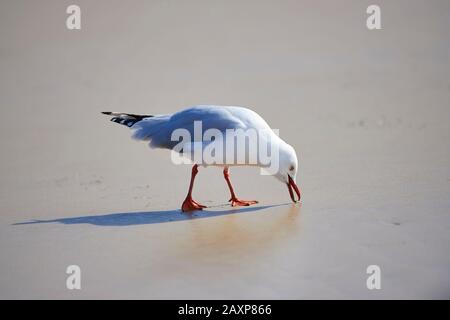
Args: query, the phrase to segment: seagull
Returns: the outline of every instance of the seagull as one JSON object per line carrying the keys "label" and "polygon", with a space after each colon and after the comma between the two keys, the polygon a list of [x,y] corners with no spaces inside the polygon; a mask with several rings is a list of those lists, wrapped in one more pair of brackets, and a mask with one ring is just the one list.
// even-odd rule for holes
{"label": "seagull", "polygon": [[[249,161],[249,152],[245,152],[245,159],[238,163],[235,157],[227,157],[227,152],[238,151],[249,144],[234,146],[234,149],[225,149],[223,160],[211,163],[193,156],[197,150],[205,151],[208,147],[217,146],[219,142],[225,143],[232,140],[223,137],[231,130],[253,130],[257,132],[256,138],[267,143],[272,150],[278,151],[277,155],[278,165],[275,172],[271,174],[278,180],[287,185],[290,197],[294,203],[300,201],[301,195],[300,190],[295,182],[298,168],[297,156],[294,148],[281,139],[269,126],[265,120],[255,112],[245,107],[231,106],[201,105],[187,108],[172,114],[150,115],[133,114],[117,112],[101,112],[111,117],[111,121],[125,126],[133,130],[133,138],[148,142],[150,147],[166,149],[178,152],[190,160],[193,165],[189,187],[187,195],[181,206],[182,212],[201,210],[207,207],[192,199],[195,178],[198,173],[198,167],[214,166],[223,168],[223,175],[229,189],[231,197],[229,201],[233,207],[238,206],[249,206],[259,202],[254,200],[242,200],[237,197],[230,180],[230,166],[255,166],[267,170],[268,164],[258,155],[253,162]],[[216,134],[223,133],[222,139],[215,135],[213,139],[207,140],[202,137],[195,137],[196,123],[201,123],[203,132],[213,129]],[[190,141],[180,141],[173,138],[174,133],[178,128],[194,136]],[[294,191],[298,198],[294,196]]]}

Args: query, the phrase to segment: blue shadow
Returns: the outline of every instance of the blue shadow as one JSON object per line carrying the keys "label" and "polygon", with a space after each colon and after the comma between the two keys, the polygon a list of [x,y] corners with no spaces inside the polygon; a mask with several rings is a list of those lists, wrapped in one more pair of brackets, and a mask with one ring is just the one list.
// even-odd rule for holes
{"label": "blue shadow", "polygon": [[49,223],[74,224],[89,224],[99,226],[127,226],[164,223],[182,221],[197,219],[209,218],[240,213],[245,213],[257,211],[280,206],[285,206],[289,204],[279,204],[277,205],[254,206],[235,209],[235,208],[224,210],[205,210],[186,213],[179,210],[153,211],[143,212],[138,212],[116,213],[100,215],[94,215],[48,220],[34,220],[25,222],[15,223],[12,225],[23,225]]}

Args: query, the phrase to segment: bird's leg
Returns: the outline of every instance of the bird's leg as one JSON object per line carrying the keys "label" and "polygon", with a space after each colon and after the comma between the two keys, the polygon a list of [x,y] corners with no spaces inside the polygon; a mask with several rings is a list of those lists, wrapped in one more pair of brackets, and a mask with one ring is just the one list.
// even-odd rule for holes
{"label": "bird's leg", "polygon": [[252,201],[241,200],[236,197],[233,187],[229,178],[230,174],[229,173],[229,168],[225,167],[223,171],[223,174],[229,188],[231,195],[231,199],[230,197],[229,202],[231,202],[231,206],[247,206],[258,203],[258,201],[250,200]]}
{"label": "bird's leg", "polygon": [[207,207],[198,203],[192,199],[192,194],[194,183],[195,178],[198,172],[198,166],[199,165],[195,164],[192,169],[191,179],[188,193],[182,205],[182,211],[184,212],[188,211],[201,210]]}

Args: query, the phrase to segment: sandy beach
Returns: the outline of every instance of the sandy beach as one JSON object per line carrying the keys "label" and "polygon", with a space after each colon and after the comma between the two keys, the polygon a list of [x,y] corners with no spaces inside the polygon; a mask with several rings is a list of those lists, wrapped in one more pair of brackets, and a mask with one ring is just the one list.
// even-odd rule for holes
{"label": "sandy beach", "polygon": [[[450,1],[377,1],[382,13],[382,30],[366,29],[367,8],[371,1],[111,1],[76,1],[82,11],[81,30],[66,29],[66,8],[72,1],[0,1],[0,103],[2,122],[0,129],[0,299],[347,299],[450,299],[450,59]],[[260,200],[259,205],[235,209],[226,204],[229,196],[220,168],[200,168],[194,197],[211,208],[190,215],[179,211],[189,183],[190,167],[171,163],[169,151],[149,149],[144,142],[132,141],[129,130],[109,121],[100,111],[117,111],[148,114],[170,113],[196,104],[244,105],[261,114],[297,151],[300,166],[297,181],[303,192],[302,204],[292,205],[285,186],[254,168],[234,168],[231,176],[240,197]],[[77,264],[82,271],[81,290],[66,289],[66,267]],[[378,265],[381,270],[381,290],[367,290],[367,266]]]}

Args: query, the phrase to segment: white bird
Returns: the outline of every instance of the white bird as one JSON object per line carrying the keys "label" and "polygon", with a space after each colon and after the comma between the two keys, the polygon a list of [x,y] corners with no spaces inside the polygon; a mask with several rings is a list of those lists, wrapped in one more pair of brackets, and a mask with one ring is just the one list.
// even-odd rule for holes
{"label": "white bird", "polygon": [[[276,178],[287,185],[290,196],[293,202],[300,201],[301,195],[298,187],[295,182],[298,168],[297,156],[294,148],[282,140],[269,126],[264,119],[255,112],[247,108],[242,107],[205,105],[191,107],[172,114],[158,115],[141,115],[116,112],[101,112],[112,117],[111,121],[124,125],[134,130],[133,138],[149,142],[150,147],[176,150],[189,158],[194,163],[188,193],[181,207],[182,211],[202,210],[205,206],[193,200],[192,195],[193,188],[199,165],[205,166],[216,166],[223,167],[223,174],[231,194],[230,202],[232,206],[249,206],[258,202],[238,199],[231,183],[229,173],[229,167],[239,165],[252,165],[267,169],[268,163],[262,159],[259,152],[254,162],[250,161],[251,152],[246,147],[244,161],[238,162],[235,157],[227,157],[227,152],[235,151],[238,153],[252,141],[243,146],[236,146],[231,150],[224,148],[223,161],[213,162],[207,162],[203,159],[198,160],[193,155],[196,151],[218,146],[219,142],[225,144],[232,140],[224,138],[229,130],[255,130],[257,140],[262,141],[278,152],[277,162],[278,160],[277,170],[273,174]],[[213,139],[205,140],[203,135],[196,136],[195,123],[201,123],[203,134],[210,129],[217,133],[221,133],[223,138],[219,138],[216,134]],[[191,135],[191,141],[181,141],[173,138],[175,129],[183,129]],[[294,195],[294,190],[297,196],[297,201]]]}

